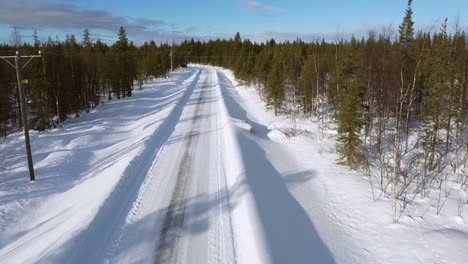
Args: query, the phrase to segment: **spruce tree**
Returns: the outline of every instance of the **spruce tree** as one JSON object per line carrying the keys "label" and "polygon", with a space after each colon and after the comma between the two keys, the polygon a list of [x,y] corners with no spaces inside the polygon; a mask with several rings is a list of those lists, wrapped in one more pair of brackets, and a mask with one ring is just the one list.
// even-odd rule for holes
{"label": "spruce tree", "polygon": [[[50,122],[51,112],[49,107],[50,105],[50,99],[47,94],[45,70],[42,58],[40,60],[36,60],[32,61],[31,70],[31,80],[29,80],[30,84],[31,93],[30,114],[34,117],[32,120],[31,127],[41,131],[47,128],[50,128]],[[36,29],[33,35],[34,47],[35,53],[42,50],[42,46],[40,41]]]}
{"label": "spruce tree", "polygon": [[313,100],[314,95],[313,94],[314,89],[313,88],[315,84],[314,75],[314,61],[311,55],[306,60],[301,69],[300,77],[298,85],[299,89],[301,93],[301,100],[304,114],[313,114],[312,108]]}
{"label": "spruce tree", "polygon": [[340,85],[340,92],[336,119],[338,127],[337,151],[339,155],[339,163],[350,167],[354,169],[358,168],[362,163],[364,158],[362,141],[360,135],[362,124],[361,105],[360,80],[361,76],[357,44],[353,36],[350,44],[348,44],[345,53],[345,57],[343,63],[339,68],[339,78],[337,81]]}
{"label": "spruce tree", "polygon": [[6,66],[0,63],[0,137],[6,138],[7,137],[9,121],[11,117],[12,106],[10,98],[12,97],[11,87],[8,84],[8,79],[7,74],[10,74],[6,70]]}
{"label": "spruce tree", "polygon": [[[426,95],[424,103],[424,111],[426,114],[426,124],[433,129],[426,129],[425,138],[426,145],[430,154],[428,163],[431,170],[432,168],[437,147],[441,140],[438,135],[439,131],[444,124],[448,126],[453,115],[452,111],[457,99],[452,90],[452,85],[455,75],[455,71],[453,57],[453,49],[447,31],[447,20],[445,20],[440,33],[434,35],[432,53],[426,64],[425,70],[426,77],[424,80],[424,91]],[[447,127],[447,132],[449,131],[449,127]]]}
{"label": "spruce tree", "polygon": [[411,5],[412,5],[412,0],[408,0],[408,4],[404,18],[402,23],[399,27],[399,44],[406,48],[414,41],[414,22],[412,18],[413,13]]}
{"label": "spruce tree", "polygon": [[273,108],[276,116],[278,115],[282,108],[283,101],[284,97],[284,74],[283,63],[279,48],[276,48],[274,58],[272,63],[272,67],[268,76],[268,80],[266,88],[267,101],[267,105]]}
{"label": "spruce tree", "polygon": [[131,56],[130,47],[126,32],[124,28],[120,27],[118,34],[118,41],[112,46],[111,50],[111,54],[109,58],[111,63],[110,64],[115,66],[111,70],[111,85],[115,95],[118,98],[122,97],[131,96],[132,86],[132,73],[134,69],[130,69],[133,65]]}

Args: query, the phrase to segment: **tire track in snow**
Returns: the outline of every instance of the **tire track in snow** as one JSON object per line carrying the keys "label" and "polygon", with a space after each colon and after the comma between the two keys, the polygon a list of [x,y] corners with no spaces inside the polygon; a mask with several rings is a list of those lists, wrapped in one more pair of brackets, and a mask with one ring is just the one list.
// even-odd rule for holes
{"label": "tire track in snow", "polygon": [[[183,235],[186,209],[186,198],[188,194],[188,188],[191,182],[190,177],[191,167],[193,159],[192,153],[197,144],[197,137],[190,136],[187,141],[184,148],[185,152],[180,163],[175,185],[171,200],[165,215],[162,228],[160,232],[160,239],[156,251],[154,263],[177,263],[179,255],[177,253],[184,251],[180,249],[181,245],[179,243],[180,239]],[[197,118],[201,113],[205,92],[206,84],[206,78],[201,88],[201,92],[196,104],[196,108],[191,120],[192,120],[192,128],[200,120]],[[200,134],[197,128],[190,131],[191,136]]]}
{"label": "tire track in snow", "polygon": [[219,190],[218,194],[222,197],[224,196],[225,201],[227,208],[228,216],[227,214],[227,219],[229,227],[230,237],[230,241],[227,243],[230,243],[231,255],[232,253],[234,263],[237,263],[238,256],[236,248],[236,243],[232,217],[231,213],[233,210],[231,199],[231,194],[228,188],[228,183],[226,169],[223,162],[223,158],[220,150],[220,157],[219,157],[222,169],[222,185],[225,185]]}
{"label": "tire track in snow", "polygon": [[[217,146],[218,178],[218,184],[216,193],[218,206],[217,211],[218,226],[217,235],[221,237],[218,242],[218,248],[217,263],[228,263],[227,260],[231,258],[233,264],[237,263],[238,256],[236,248],[236,243],[232,215],[231,213],[233,210],[230,191],[228,187],[228,175],[226,171],[225,160],[222,150],[226,143],[223,138],[224,134],[220,133],[226,128],[228,123],[217,115],[216,120],[217,139],[216,142]],[[216,69],[214,72],[216,90],[220,98],[221,98],[216,105],[218,114],[223,115],[223,108],[224,104],[218,77],[218,72]]]}
{"label": "tire track in snow", "polygon": [[151,176],[150,172],[155,165],[154,162],[159,156],[164,144],[172,134],[183,112],[183,108],[189,100],[199,80],[201,71],[197,70],[185,84],[187,87],[180,99],[171,110],[167,117],[151,136],[147,140],[146,146],[142,152],[130,164],[126,169],[115,189],[104,202],[98,213],[91,222],[86,230],[81,233],[77,238],[72,240],[69,247],[74,251],[71,257],[63,261],[70,263],[100,263],[111,258],[113,251],[116,247],[120,236],[125,227],[125,223],[128,215],[132,213],[135,201],[137,202],[141,188],[145,188],[143,187],[146,178]]}
{"label": "tire track in snow", "polygon": [[190,151],[193,145],[193,141],[191,137],[185,147],[186,151],[182,159],[177,176],[175,188],[165,216],[163,226],[160,232],[160,239],[155,260],[155,263],[173,263],[177,255],[175,255],[178,244],[179,238],[182,234],[184,226],[185,213],[186,209],[185,199],[188,185],[190,181],[190,177],[188,177],[191,167],[191,163],[192,157]]}

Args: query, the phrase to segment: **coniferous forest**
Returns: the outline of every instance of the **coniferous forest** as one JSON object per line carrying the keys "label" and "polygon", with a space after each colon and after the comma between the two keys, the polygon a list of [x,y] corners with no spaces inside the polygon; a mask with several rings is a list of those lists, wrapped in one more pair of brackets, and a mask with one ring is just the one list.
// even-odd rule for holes
{"label": "coniferous forest", "polygon": [[[99,40],[92,40],[89,31],[85,29],[81,42],[73,35],[68,35],[65,41],[49,39],[42,44],[36,32],[34,36],[34,44],[1,45],[0,50],[0,55],[13,55],[17,49],[22,54],[28,55],[42,53],[42,58],[33,60],[22,72],[22,79],[27,79],[29,83],[25,86],[31,125],[33,129],[42,130],[58,126],[65,120],[68,115],[89,111],[99,105],[101,98],[118,99],[131,96],[135,85],[141,86],[143,80],[164,75],[170,70],[169,45],[165,44],[158,46],[152,41],[138,48],[128,40],[125,30],[122,26],[118,33],[118,40],[111,46]],[[12,128],[21,126],[20,111],[16,80],[15,70],[3,61],[0,65],[0,133],[4,138]],[[176,65],[180,65],[179,59],[175,57]]]}
{"label": "coniferous forest", "polygon": [[[373,187],[377,186],[393,200],[394,222],[398,219],[399,208],[404,208],[417,195],[427,197],[432,189],[437,188],[440,194],[437,208],[443,206],[443,191],[449,172],[457,175],[456,181],[465,191],[468,187],[468,39],[465,31],[447,20],[434,26],[432,30],[416,31],[413,18],[410,0],[401,24],[395,30],[390,27],[370,32],[363,38],[337,36],[336,41],[332,42],[317,38],[314,42],[295,41],[278,43],[273,39],[260,43],[244,39],[237,33],[234,38],[203,41],[192,39],[176,44],[149,42],[137,47],[128,39],[124,28],[119,29],[117,41],[111,45],[91,38],[87,29],[81,39],[71,34],[64,40],[49,39],[43,43],[35,33],[33,43],[0,44],[0,55],[13,55],[17,49],[23,54],[37,54],[40,50],[43,58],[34,60],[21,74],[30,81],[26,88],[29,120],[32,129],[43,130],[62,125],[67,117],[89,111],[99,105],[103,97],[112,100],[132,96],[132,91],[139,88],[149,79],[167,75],[171,66],[170,50],[174,51],[174,68],[191,63],[211,64],[231,69],[239,80],[256,87],[269,108],[277,115],[286,114],[295,119],[297,114],[316,120],[321,128],[336,127],[338,163],[348,166],[367,175]],[[3,61],[0,65],[0,135],[4,137],[21,126],[19,102],[14,70]]]}

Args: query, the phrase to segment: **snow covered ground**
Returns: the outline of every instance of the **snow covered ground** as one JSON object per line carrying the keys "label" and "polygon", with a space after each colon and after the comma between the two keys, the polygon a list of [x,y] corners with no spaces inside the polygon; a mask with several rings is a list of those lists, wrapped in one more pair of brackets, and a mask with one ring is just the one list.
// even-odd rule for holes
{"label": "snow covered ground", "polygon": [[156,80],[130,98],[106,102],[94,111],[82,117],[67,121],[64,128],[30,135],[38,181],[29,184],[22,137],[19,133],[0,143],[0,263],[311,263],[468,263],[468,236],[467,211],[460,217],[448,209],[438,217],[429,208],[416,217],[403,216],[398,224],[391,224],[391,203],[383,198],[374,203],[367,178],[335,164],[334,131],[326,131],[327,137],[319,140],[317,123],[305,120],[298,121],[298,127],[304,134],[289,139],[283,134],[293,125],[286,116],[277,117],[265,108],[255,89],[238,85],[230,71],[206,66],[192,65],[173,74],[172,78]]}

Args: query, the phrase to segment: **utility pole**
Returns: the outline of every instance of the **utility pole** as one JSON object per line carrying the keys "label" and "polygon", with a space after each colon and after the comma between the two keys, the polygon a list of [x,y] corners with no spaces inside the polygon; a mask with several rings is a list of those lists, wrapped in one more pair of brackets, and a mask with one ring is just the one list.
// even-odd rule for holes
{"label": "utility pole", "polygon": [[[38,58],[42,57],[40,50],[38,55],[20,56],[17,50],[15,56],[0,56],[0,58],[4,60],[11,66],[16,70],[16,76],[19,94],[20,100],[20,105],[22,118],[23,130],[25,138],[25,142],[30,176],[30,181],[35,181],[35,176],[33,164],[32,153],[30,143],[28,122],[27,118],[26,105],[26,100],[25,96],[24,91],[21,87],[21,72],[34,58]],[[30,58],[23,66],[20,63],[21,58]],[[14,59],[14,64],[8,60],[10,59]]]}

